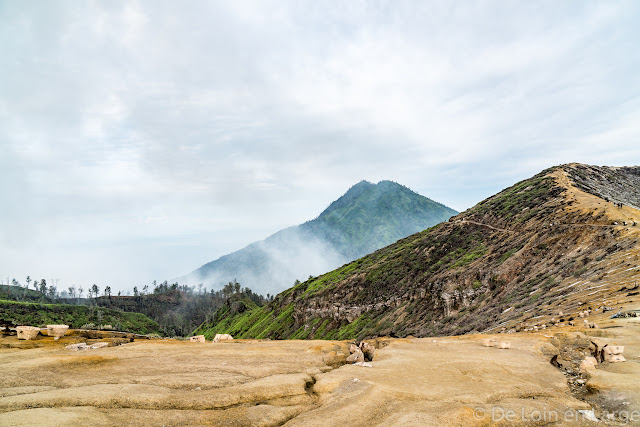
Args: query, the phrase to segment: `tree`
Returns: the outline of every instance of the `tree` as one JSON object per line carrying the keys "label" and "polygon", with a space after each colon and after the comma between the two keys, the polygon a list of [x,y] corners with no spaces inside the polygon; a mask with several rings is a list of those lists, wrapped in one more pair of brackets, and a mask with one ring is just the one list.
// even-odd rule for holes
{"label": "tree", "polygon": [[110,286],[106,286],[104,289],[104,294],[110,298],[111,298],[111,290]]}
{"label": "tree", "polygon": [[79,298],[82,298],[82,293],[83,295],[84,290],[81,285],[78,289]]}
{"label": "tree", "polygon": [[134,296],[138,296],[138,290],[137,286],[134,286],[133,290],[134,294]]}
{"label": "tree", "polygon": [[148,292],[148,287],[149,289],[148,285],[145,284],[143,287],[143,294],[147,294]]}
{"label": "tree", "polygon": [[76,295],[76,289],[75,285],[71,285],[73,286],[68,287],[68,292],[71,297],[75,299]]}
{"label": "tree", "polygon": [[26,278],[26,284],[27,284],[26,286],[27,290],[30,286],[31,279],[29,275]]}
{"label": "tree", "polygon": [[95,284],[93,284],[91,288],[92,294],[93,292],[94,297],[97,297],[99,293],[99,287]]}
{"label": "tree", "polygon": [[47,292],[47,284],[45,279],[43,279],[40,281],[39,290],[44,296]]}

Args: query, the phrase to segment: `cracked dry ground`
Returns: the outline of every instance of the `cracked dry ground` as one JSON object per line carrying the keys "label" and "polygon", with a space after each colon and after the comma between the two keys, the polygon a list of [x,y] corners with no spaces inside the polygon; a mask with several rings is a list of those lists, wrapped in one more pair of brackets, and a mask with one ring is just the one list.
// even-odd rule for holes
{"label": "cracked dry ground", "polygon": [[346,342],[326,341],[239,341],[231,343],[196,343],[173,341],[139,341],[121,346],[75,353],[55,344],[30,349],[0,348],[0,426],[39,425],[166,425],[305,425],[488,425],[489,415],[480,420],[474,419],[474,410],[511,410],[526,417],[539,411],[574,412],[591,406],[572,397],[562,372],[551,365],[548,357],[542,355],[541,347],[549,339],[541,334],[509,335],[513,348],[508,350],[482,347],[480,342],[486,335],[469,335],[460,337],[387,340],[389,345],[378,350],[372,368],[349,365],[338,366],[348,353]]}

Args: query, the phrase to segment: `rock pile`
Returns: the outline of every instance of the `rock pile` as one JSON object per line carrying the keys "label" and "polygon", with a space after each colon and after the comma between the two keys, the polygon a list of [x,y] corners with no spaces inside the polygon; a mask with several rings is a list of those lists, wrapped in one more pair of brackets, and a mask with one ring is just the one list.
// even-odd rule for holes
{"label": "rock pile", "polygon": [[356,364],[362,366],[372,366],[365,363],[373,360],[375,353],[375,347],[363,341],[358,345],[353,342],[350,346],[350,355],[346,358],[347,363]]}

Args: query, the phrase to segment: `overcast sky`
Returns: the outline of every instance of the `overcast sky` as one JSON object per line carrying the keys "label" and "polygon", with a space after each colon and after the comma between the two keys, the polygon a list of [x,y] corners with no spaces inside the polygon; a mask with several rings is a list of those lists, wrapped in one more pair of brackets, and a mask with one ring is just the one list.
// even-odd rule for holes
{"label": "overcast sky", "polygon": [[1,1],[0,7],[0,277],[57,279],[59,286],[96,284],[122,290],[182,275],[211,260],[284,228],[313,218],[357,181],[390,179],[461,211],[502,189],[545,168],[574,161],[602,165],[640,164],[640,1],[461,2],[409,1],[117,1]]}

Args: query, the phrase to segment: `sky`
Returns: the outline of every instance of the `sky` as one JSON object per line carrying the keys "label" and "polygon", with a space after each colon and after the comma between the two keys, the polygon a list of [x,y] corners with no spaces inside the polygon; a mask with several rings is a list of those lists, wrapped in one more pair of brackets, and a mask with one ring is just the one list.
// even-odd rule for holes
{"label": "sky", "polygon": [[356,182],[389,179],[460,211],[509,186],[548,167],[571,162],[618,166],[640,163],[640,1],[465,1],[160,1],[0,1],[0,277],[23,280],[28,276],[64,286],[94,284],[120,291],[183,275],[204,264],[283,228],[312,219]]}

